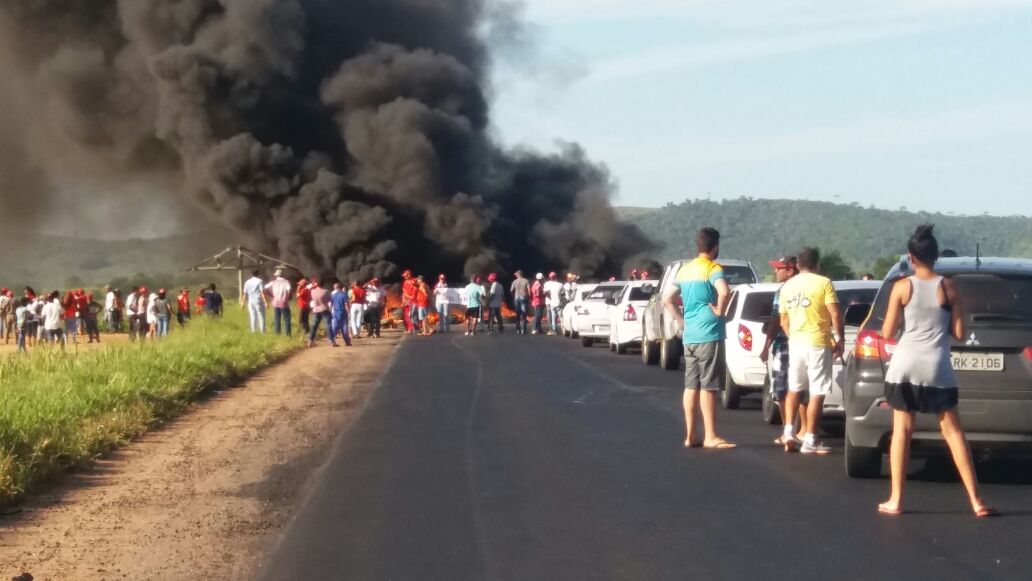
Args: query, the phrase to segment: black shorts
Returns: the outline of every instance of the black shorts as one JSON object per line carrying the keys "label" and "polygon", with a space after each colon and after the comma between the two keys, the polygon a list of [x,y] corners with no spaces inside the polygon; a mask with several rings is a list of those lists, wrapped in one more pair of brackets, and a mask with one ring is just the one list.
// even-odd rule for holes
{"label": "black shorts", "polygon": [[475,318],[479,318],[481,310],[478,306],[477,308],[466,308],[466,319]]}
{"label": "black shorts", "polygon": [[896,384],[888,383],[889,390],[888,403],[893,409],[912,413],[924,413],[939,414],[953,409],[957,406],[959,397],[957,388],[943,388],[923,386],[915,386],[909,383]]}

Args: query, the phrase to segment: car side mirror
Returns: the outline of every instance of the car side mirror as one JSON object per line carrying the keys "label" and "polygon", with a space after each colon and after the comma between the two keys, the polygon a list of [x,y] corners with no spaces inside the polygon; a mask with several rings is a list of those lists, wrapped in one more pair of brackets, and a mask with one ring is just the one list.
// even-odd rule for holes
{"label": "car side mirror", "polygon": [[848,307],[845,312],[844,317],[844,323],[846,326],[859,327],[866,321],[872,309],[872,305],[864,303],[865,304],[855,304]]}

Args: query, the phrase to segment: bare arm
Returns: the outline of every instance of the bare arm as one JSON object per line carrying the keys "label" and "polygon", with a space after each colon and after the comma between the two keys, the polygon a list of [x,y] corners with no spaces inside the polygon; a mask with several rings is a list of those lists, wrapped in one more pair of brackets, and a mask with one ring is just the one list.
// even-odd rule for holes
{"label": "bare arm", "polygon": [[679,289],[675,286],[668,286],[663,292],[662,298],[665,312],[671,320],[678,321],[683,325],[683,316],[677,307],[675,301],[679,294]]}
{"label": "bare arm", "polygon": [[833,349],[833,355],[836,357],[842,357],[844,350],[844,324],[839,303],[831,303],[827,305],[832,324],[835,335],[835,343]]}
{"label": "bare arm", "polygon": [[787,313],[781,313],[779,319],[780,326],[783,330],[786,336],[786,337],[790,337],[790,324],[789,317]]}
{"label": "bare arm", "polygon": [[728,306],[730,294],[730,289],[725,279],[720,278],[713,283],[714,287],[717,292],[717,303],[713,309],[715,315],[719,317],[723,317]]}
{"label": "bare arm", "polygon": [[965,312],[961,298],[957,292],[953,281],[949,279],[943,279],[943,289],[945,293],[945,299],[952,304],[950,327],[953,338],[959,341],[966,337],[965,318]]}
{"label": "bare arm", "polygon": [[881,332],[884,339],[894,339],[899,328],[899,322],[903,305],[902,303],[905,290],[904,285],[904,281],[898,281],[893,287],[890,296],[887,311]]}

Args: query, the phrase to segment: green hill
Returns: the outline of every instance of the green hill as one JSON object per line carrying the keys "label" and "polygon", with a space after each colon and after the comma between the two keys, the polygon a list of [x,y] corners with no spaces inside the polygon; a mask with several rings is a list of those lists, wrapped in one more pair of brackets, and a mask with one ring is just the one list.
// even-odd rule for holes
{"label": "green hill", "polygon": [[857,204],[837,204],[808,201],[740,198],[718,202],[705,200],[689,200],[647,212],[637,210],[623,214],[624,219],[638,226],[663,247],[658,257],[662,262],[694,254],[694,234],[700,226],[713,226],[722,232],[722,257],[752,260],[763,275],[767,273],[766,261],[779,255],[797,252],[802,246],[818,246],[826,253],[837,251],[848,266],[858,273],[871,271],[880,276],[887,266],[887,259],[876,269],[878,258],[896,257],[905,252],[906,241],[917,224],[934,223],[942,247],[954,250],[961,255],[974,255],[979,244],[983,256],[1032,257],[1032,217],[957,216],[935,213],[882,210]]}

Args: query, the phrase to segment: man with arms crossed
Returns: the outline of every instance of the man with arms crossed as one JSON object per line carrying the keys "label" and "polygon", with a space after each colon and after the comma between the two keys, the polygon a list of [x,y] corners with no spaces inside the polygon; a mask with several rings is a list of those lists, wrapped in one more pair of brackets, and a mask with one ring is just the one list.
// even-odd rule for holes
{"label": "man with arms crossed", "polygon": [[[817,439],[816,434],[820,427],[824,398],[831,392],[834,357],[842,357],[844,329],[836,293],[829,278],[817,274],[820,255],[816,248],[803,248],[797,258],[799,274],[784,284],[780,292],[779,309],[781,326],[789,340],[789,390],[785,403],[786,408],[783,441],[786,452],[798,450],[805,454],[828,454],[832,450]],[[803,391],[808,391],[810,399],[806,424],[807,429],[800,447],[794,432],[794,423],[801,396]],[[834,327],[834,338],[831,332]]]}
{"label": "man with arms crossed", "polygon": [[[716,392],[722,388],[724,359],[722,351],[725,334],[725,324],[723,316],[729,301],[730,292],[721,267],[715,261],[719,254],[720,232],[707,226],[698,232],[696,242],[699,254],[697,258],[683,265],[668,288],[664,289],[663,300],[666,314],[674,320],[683,320],[683,337],[686,368],[683,400],[687,435],[684,446],[696,447],[701,444],[694,439],[696,408],[701,408],[704,430],[703,447],[714,449],[735,449],[735,444],[718,436],[716,428]],[[674,301],[680,294],[684,310],[683,319]]]}

